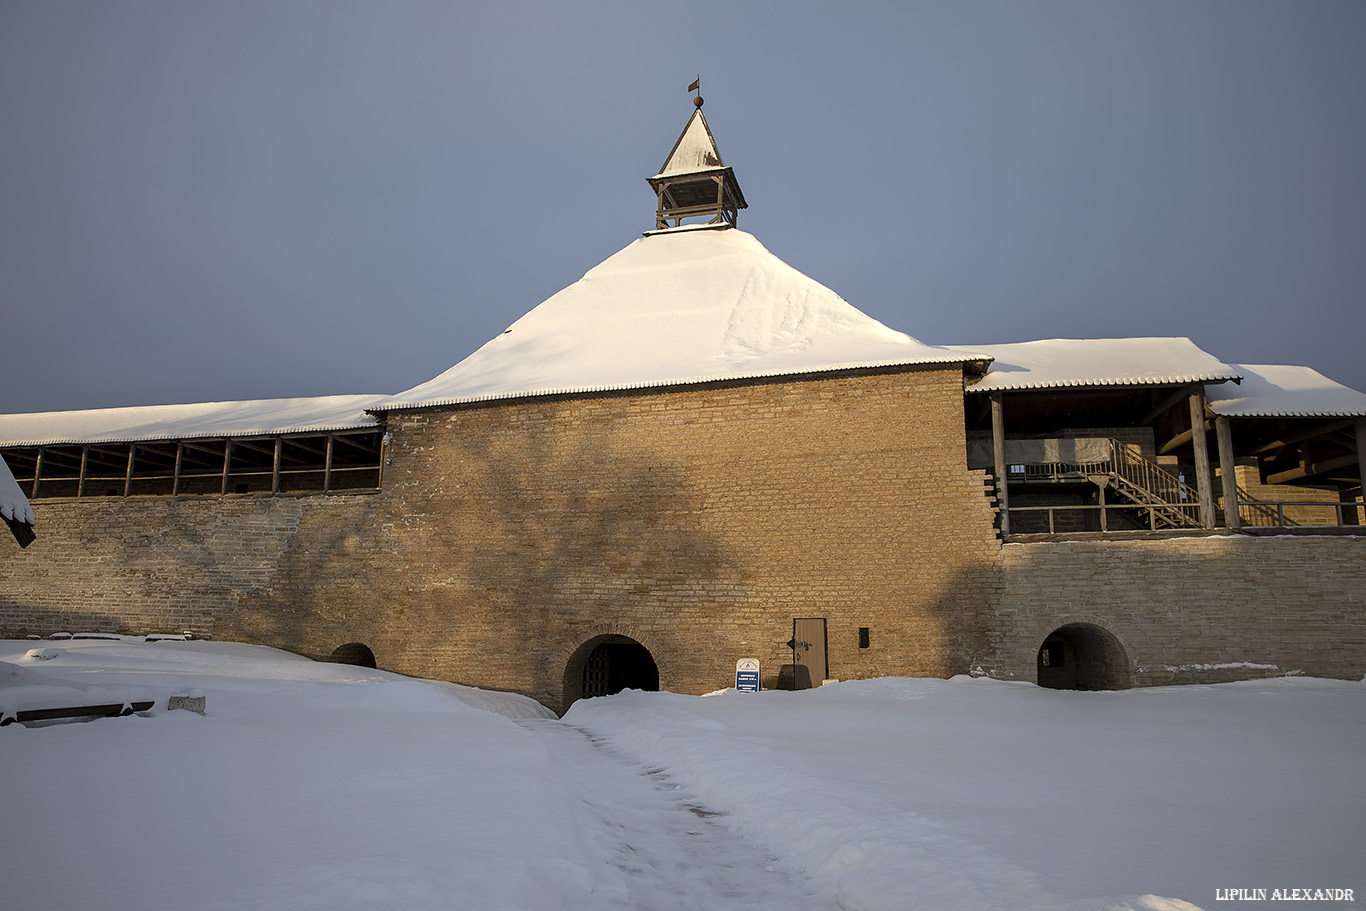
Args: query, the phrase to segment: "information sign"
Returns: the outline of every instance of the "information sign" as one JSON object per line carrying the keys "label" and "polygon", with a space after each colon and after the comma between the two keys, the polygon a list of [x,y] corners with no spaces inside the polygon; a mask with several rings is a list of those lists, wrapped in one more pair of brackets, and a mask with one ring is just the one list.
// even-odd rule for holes
{"label": "information sign", "polygon": [[736,665],[736,689],[741,692],[758,692],[761,688],[760,663],[758,659],[749,658],[737,660]]}

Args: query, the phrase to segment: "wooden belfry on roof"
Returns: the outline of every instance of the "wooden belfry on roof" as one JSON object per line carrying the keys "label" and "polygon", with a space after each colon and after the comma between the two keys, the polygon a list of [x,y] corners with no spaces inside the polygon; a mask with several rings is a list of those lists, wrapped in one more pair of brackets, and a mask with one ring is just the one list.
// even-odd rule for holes
{"label": "wooden belfry on roof", "polygon": [[682,225],[685,218],[712,216],[706,224],[735,226],[739,209],[748,207],[732,169],[724,164],[702,112],[703,100],[699,94],[694,100],[695,110],[660,170],[655,176],[647,178],[658,199],[655,229],[661,230]]}

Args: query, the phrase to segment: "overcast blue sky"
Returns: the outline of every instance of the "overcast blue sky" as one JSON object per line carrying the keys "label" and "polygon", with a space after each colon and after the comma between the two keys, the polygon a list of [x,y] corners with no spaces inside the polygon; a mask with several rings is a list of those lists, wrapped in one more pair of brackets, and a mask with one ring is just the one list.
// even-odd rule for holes
{"label": "overcast blue sky", "polygon": [[978,344],[1055,337],[1185,335],[1227,362],[1305,364],[1366,391],[1366,6],[1362,0],[1023,0],[868,3],[419,2],[119,0],[0,0],[0,412],[401,390],[433,377],[652,226],[654,199],[644,179],[659,167],[692,110],[686,86],[700,73],[710,125],[750,204],[739,222],[777,255],[884,322],[929,343]]}

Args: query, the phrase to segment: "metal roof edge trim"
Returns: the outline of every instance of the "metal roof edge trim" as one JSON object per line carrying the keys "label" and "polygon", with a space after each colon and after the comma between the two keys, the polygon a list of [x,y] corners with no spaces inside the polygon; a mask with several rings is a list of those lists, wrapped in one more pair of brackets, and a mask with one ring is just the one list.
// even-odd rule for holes
{"label": "metal roof edge trim", "polygon": [[1307,418],[1357,418],[1366,417],[1366,409],[1352,411],[1336,410],[1313,411],[1295,410],[1285,410],[1237,413],[1221,411],[1212,404],[1210,408],[1215,414],[1230,418],[1282,418],[1286,417]]}
{"label": "metal roof edge trim", "polygon": [[1218,375],[1132,379],[1098,379],[1029,383],[1019,384],[979,383],[966,387],[966,392],[1017,391],[1055,388],[1110,387],[1162,385],[1177,385],[1191,383],[1222,383],[1231,381],[1238,382],[1244,378],[1240,375]]}

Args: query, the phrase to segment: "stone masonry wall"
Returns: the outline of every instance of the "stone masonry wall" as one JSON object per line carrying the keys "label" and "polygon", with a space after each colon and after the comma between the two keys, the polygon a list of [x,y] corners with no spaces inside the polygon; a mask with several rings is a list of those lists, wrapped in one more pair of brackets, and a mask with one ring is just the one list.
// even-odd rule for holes
{"label": "stone masonry wall", "polygon": [[1358,678],[1366,667],[1362,596],[1366,586],[1366,538],[1221,536],[1000,545],[982,472],[966,470],[960,375],[949,367],[502,402],[392,414],[383,490],[362,494],[38,499],[38,539],[28,550],[0,550],[0,636],[87,630],[132,633],[181,631],[267,644],[321,658],[348,641],[369,645],[383,669],[530,694],[559,710],[588,649],[604,635],[629,636],[651,651],[664,689],[700,694],[729,684],[738,658],[760,658],[769,688],[788,661],[793,618],[826,619],[830,677],[944,676],[973,670],[1032,682],[1038,647],[1049,632],[1069,622],[1092,623],[1119,638],[1137,683],[1202,682],[1291,671]]}
{"label": "stone masonry wall", "polygon": [[[596,636],[624,634],[646,646],[658,664],[662,688],[701,693],[732,683],[737,658],[760,658],[767,687],[775,684],[795,618],[826,618],[830,677],[861,677],[892,673],[951,674],[980,643],[980,613],[990,599],[997,546],[982,473],[965,470],[960,372],[951,368],[911,370],[890,374],[690,387],[654,393],[547,399],[392,416],[393,464],[386,468],[385,495],[403,528],[399,550],[415,593],[393,592],[409,627],[427,630],[423,653],[405,656],[404,669],[499,688],[525,688],[557,708],[571,658]],[[858,648],[858,628],[870,627],[870,648]]]}
{"label": "stone masonry wall", "polygon": [[1051,631],[1072,622],[1093,623],[1117,637],[1128,656],[1134,685],[1219,682],[1299,672],[1314,676],[1360,679],[1366,671],[1366,538],[1326,536],[1261,537],[1217,535],[1140,540],[1098,540],[1004,545],[1001,551],[1003,597],[988,635],[992,652],[976,666],[996,677],[1035,681],[1037,649]]}
{"label": "stone masonry wall", "polygon": [[324,496],[226,496],[41,499],[34,502],[38,536],[27,550],[10,549],[0,557],[0,636],[47,635],[54,632],[175,633],[188,630],[201,637],[240,638],[289,646],[303,641],[302,625],[327,624],[330,598],[310,596],[308,575],[317,563],[345,560],[367,536],[379,498],[374,493]]}
{"label": "stone masonry wall", "polygon": [[[567,668],[597,636],[625,634],[650,649],[663,688],[702,693],[731,683],[736,658],[759,657],[769,687],[786,661],[794,617],[827,619],[830,677],[955,673],[984,648],[982,615],[994,593],[996,540],[982,473],[965,469],[960,371],[949,367],[495,403],[392,415],[383,490],[370,496],[134,498],[37,501],[39,542],[0,558],[0,634],[86,629],[137,632],[187,629],[325,656],[343,642],[363,641],[386,669],[530,694],[560,709]],[[869,649],[857,647],[860,627],[870,628]]]}

